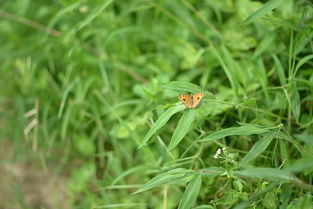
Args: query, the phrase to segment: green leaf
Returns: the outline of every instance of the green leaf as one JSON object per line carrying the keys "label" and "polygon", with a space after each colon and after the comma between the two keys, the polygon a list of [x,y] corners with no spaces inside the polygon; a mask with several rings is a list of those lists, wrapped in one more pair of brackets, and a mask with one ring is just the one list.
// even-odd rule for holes
{"label": "green leaf", "polygon": [[225,171],[223,168],[217,167],[209,167],[207,168],[201,169],[198,171],[202,173],[201,174],[205,177],[214,177],[220,175],[221,175],[226,172]]}
{"label": "green leaf", "polygon": [[275,168],[269,168],[259,167],[257,168],[251,168],[243,170],[233,171],[232,170],[232,174],[238,175],[255,178],[264,178],[269,180],[278,181],[289,182],[291,181],[300,183],[301,181],[295,177],[289,172],[284,170],[280,170]]}
{"label": "green leaf", "polygon": [[163,113],[162,114],[153,125],[148,132],[143,141],[139,147],[140,148],[145,145],[155,132],[165,125],[170,118],[175,114],[185,109],[186,108],[185,105],[177,105],[179,106],[174,106],[170,108]]}
{"label": "green leaf", "polygon": [[179,205],[178,209],[189,209],[193,205],[196,200],[197,196],[198,196],[202,181],[202,177],[201,174],[196,174],[188,185],[179,204]]}
{"label": "green leaf", "polygon": [[282,85],[286,85],[287,83],[286,77],[284,71],[283,67],[280,61],[276,55],[274,54],[272,54],[272,56],[274,60],[276,68],[276,69],[281,86]]}
{"label": "green leaf", "polygon": [[297,82],[292,82],[290,88],[290,99],[291,107],[291,111],[295,119],[298,121],[300,116],[301,108],[301,101],[300,97],[296,83]]}
{"label": "green leaf", "polygon": [[262,53],[266,52],[266,49],[267,51],[269,47],[271,47],[273,42],[275,38],[275,35],[271,33],[269,33],[265,36],[266,37],[262,39],[255,51],[254,50],[253,58],[256,58],[263,54]]}
{"label": "green leaf", "polygon": [[162,86],[164,87],[164,88],[176,91],[183,91],[193,93],[200,92],[204,93],[208,95],[212,95],[213,94],[209,92],[204,90],[199,86],[195,84],[183,81],[173,81],[168,83]]}
{"label": "green leaf", "polygon": [[271,142],[275,135],[269,134],[264,136],[261,139],[256,142],[250,150],[245,156],[242,160],[241,163],[247,163],[251,161],[257,157],[264,151],[265,151],[268,146]]}
{"label": "green leaf", "polygon": [[313,157],[304,157],[302,158],[301,158],[292,163],[292,164],[285,169],[286,170],[292,172],[299,172],[304,170],[308,168],[312,168],[313,166]]}
{"label": "green leaf", "polygon": [[187,109],[189,110],[185,111],[178,124],[171,139],[169,146],[169,150],[171,150],[176,147],[183,138],[188,132],[192,123],[194,120],[196,114],[196,110],[194,109]]}
{"label": "green leaf", "polygon": [[79,23],[78,30],[80,30],[89,24],[98,16],[103,12],[103,10],[107,8],[113,1],[114,0],[110,0],[102,2],[103,4],[100,6],[95,8],[83,21]]}
{"label": "green leaf", "polygon": [[261,134],[266,132],[270,129],[277,128],[275,127],[263,127],[250,124],[249,124],[239,127],[233,127],[221,130],[214,133],[204,138],[199,140],[199,142],[211,141],[226,137],[227,136],[235,135],[239,135],[243,136],[244,135]]}
{"label": "green leaf", "polygon": [[69,84],[64,91],[62,98],[62,99],[58,113],[58,118],[61,118],[62,116],[63,111],[65,106],[66,101],[69,94],[74,87],[78,82],[78,80],[75,80]]}
{"label": "green leaf", "polygon": [[256,11],[244,20],[241,24],[241,25],[245,25],[248,24],[265,15],[271,11],[279,6],[284,0],[271,0],[269,1],[262,6],[264,7],[262,7]]}
{"label": "green leaf", "polygon": [[155,177],[149,181],[141,187],[135,192],[132,194],[136,194],[150,189],[158,186],[172,182],[175,180],[181,179],[186,176],[186,174],[190,173],[192,171],[190,170],[189,170],[181,168],[178,168],[162,174],[161,174]]}
{"label": "green leaf", "polygon": [[198,206],[192,209],[216,209],[214,206],[210,205],[201,205],[199,206]]}
{"label": "green leaf", "polygon": [[300,59],[295,68],[294,74],[293,76],[295,77],[297,73],[301,66],[307,62],[311,59],[313,59],[313,54],[309,55],[308,55]]}
{"label": "green leaf", "polygon": [[309,194],[305,195],[293,200],[288,206],[287,209],[297,209],[301,208],[306,209],[312,209],[312,203],[313,205],[312,199],[312,195],[308,193]]}

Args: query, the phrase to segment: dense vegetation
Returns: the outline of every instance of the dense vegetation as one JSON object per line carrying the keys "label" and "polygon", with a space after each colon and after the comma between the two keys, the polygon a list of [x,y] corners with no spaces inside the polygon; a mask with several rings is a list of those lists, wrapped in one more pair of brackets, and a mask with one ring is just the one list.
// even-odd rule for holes
{"label": "dense vegetation", "polygon": [[[0,208],[181,208],[209,209],[214,208],[312,208],[313,139],[313,5],[311,0],[258,0],[219,0],[187,1],[140,0],[128,1],[98,0],[92,1],[62,0],[46,1],[17,0],[0,2],[0,64],[1,70],[0,85],[1,177]],[[201,104],[195,109],[186,108],[177,98],[179,94],[204,92]]]}

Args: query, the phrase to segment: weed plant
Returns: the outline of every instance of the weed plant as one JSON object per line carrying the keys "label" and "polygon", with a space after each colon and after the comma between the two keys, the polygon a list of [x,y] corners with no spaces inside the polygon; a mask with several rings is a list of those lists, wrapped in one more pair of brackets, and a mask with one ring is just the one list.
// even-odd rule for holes
{"label": "weed plant", "polygon": [[[11,181],[10,200],[1,199],[0,208],[122,208],[167,209],[264,208],[312,209],[313,139],[313,5],[311,0],[233,0],[173,1],[151,0],[115,1],[60,0],[48,1],[15,0],[0,2],[0,65],[1,69],[0,88],[1,171],[8,170],[10,166],[24,164],[36,167],[36,171],[44,172],[44,181],[49,182],[53,179],[64,186],[65,191],[56,190],[41,194],[36,205],[27,198],[30,192],[23,189],[23,182]],[[201,103],[196,109],[189,109],[177,99],[179,94],[205,93]],[[64,200],[48,201],[57,193],[61,193]],[[39,178],[33,175],[35,188]],[[48,183],[40,187],[47,190]]]}

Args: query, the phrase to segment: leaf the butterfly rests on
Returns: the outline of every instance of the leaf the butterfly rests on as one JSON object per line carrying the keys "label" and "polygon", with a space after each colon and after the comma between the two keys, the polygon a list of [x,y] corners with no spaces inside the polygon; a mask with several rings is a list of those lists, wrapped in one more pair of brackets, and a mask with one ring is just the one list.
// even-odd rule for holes
{"label": "leaf the butterfly rests on", "polygon": [[178,97],[182,102],[185,106],[191,109],[196,108],[198,106],[204,95],[203,93],[199,92],[200,93],[190,94],[191,95],[185,94],[179,95]]}

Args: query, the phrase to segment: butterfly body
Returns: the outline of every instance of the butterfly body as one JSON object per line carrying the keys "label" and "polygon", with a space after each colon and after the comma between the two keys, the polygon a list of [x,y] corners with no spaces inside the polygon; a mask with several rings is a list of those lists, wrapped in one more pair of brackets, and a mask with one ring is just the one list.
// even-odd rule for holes
{"label": "butterfly body", "polygon": [[199,92],[200,93],[190,94],[191,95],[185,94],[179,95],[178,98],[182,101],[185,106],[191,109],[192,109],[196,108],[199,104],[204,95],[203,93]]}

